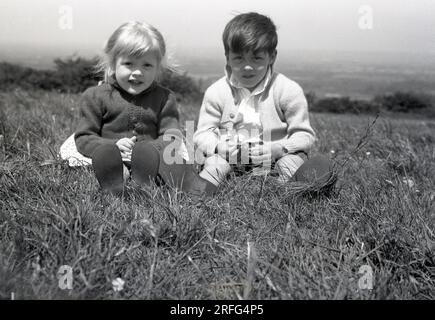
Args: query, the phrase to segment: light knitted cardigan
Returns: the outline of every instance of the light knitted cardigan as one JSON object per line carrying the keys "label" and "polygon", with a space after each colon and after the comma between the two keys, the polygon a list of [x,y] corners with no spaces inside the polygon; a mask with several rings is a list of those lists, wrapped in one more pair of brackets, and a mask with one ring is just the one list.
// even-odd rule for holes
{"label": "light knitted cardigan", "polygon": [[[310,125],[307,101],[301,87],[295,82],[277,72],[273,72],[271,79],[265,90],[256,97],[263,131],[263,140],[276,142],[286,149],[287,153],[293,153],[299,151],[304,151],[308,153],[315,140],[315,133]],[[226,76],[218,80],[206,90],[200,111],[197,130],[194,135],[193,140],[198,149],[209,156],[214,153],[219,140],[219,129],[226,128],[225,124],[235,120],[238,110],[237,88],[232,87]]]}

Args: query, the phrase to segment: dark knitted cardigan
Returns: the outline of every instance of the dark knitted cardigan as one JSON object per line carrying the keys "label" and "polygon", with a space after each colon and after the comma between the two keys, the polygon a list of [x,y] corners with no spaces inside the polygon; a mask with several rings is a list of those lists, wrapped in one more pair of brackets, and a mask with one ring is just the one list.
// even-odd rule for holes
{"label": "dark knitted cardigan", "polygon": [[123,90],[117,83],[113,82],[90,88],[85,91],[82,96],[80,113],[82,117],[75,135],[77,150],[82,154],[91,158],[93,153],[100,145],[116,143],[119,139],[126,137],[130,138],[136,136],[138,141],[156,139],[161,136],[169,129],[175,129],[166,132],[179,135],[179,114],[175,95],[169,90],[155,83],[138,95],[132,95]]}

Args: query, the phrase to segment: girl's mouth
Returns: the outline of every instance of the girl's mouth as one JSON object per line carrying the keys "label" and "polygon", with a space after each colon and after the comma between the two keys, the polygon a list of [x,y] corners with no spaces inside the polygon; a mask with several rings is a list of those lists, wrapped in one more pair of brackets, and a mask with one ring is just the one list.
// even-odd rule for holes
{"label": "girl's mouth", "polygon": [[128,80],[128,82],[134,85],[141,85],[143,82],[139,80],[131,79],[132,80]]}

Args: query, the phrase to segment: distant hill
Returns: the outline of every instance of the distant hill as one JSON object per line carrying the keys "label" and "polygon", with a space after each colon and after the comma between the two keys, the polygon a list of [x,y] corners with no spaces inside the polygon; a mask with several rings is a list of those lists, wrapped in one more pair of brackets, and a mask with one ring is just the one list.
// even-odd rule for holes
{"label": "distant hill", "polygon": [[[278,71],[301,84],[305,91],[315,91],[319,97],[336,96],[350,96],[360,99],[370,99],[377,95],[399,91],[411,91],[424,93],[435,97],[435,55],[412,53],[385,53],[331,52],[295,51],[290,53],[279,52],[275,68]],[[194,59],[190,57],[180,57],[181,67],[191,75],[202,78],[205,87],[224,75],[225,58],[206,54],[202,57]]]}
{"label": "distant hill", "polygon": [[[377,95],[392,93],[398,91],[410,91],[423,93],[435,97],[435,53],[385,52],[345,52],[294,50],[289,52],[279,51],[275,69],[301,84],[306,92],[314,91],[318,97],[332,97],[349,96],[358,99],[368,100]],[[197,48],[189,50],[181,50],[173,53],[173,60],[180,70],[200,81],[201,88],[204,89],[224,74],[225,57],[222,49],[205,48]],[[37,69],[55,69],[54,58],[70,56],[73,52],[82,57],[91,57],[98,53],[96,49],[82,48],[38,48],[22,46],[9,46],[2,49],[0,53],[0,61],[5,61]]]}

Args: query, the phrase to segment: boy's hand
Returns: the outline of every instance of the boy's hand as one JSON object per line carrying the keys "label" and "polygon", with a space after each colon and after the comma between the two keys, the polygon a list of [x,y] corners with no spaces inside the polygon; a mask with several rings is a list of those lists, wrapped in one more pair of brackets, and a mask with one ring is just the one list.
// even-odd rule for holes
{"label": "boy's hand", "polygon": [[135,135],[131,138],[123,138],[117,141],[116,144],[121,153],[121,157],[123,161],[131,161],[131,156],[132,150],[137,139]]}
{"label": "boy's hand", "polygon": [[229,157],[231,158],[235,156],[238,152],[237,143],[235,139],[231,139],[229,140],[225,139],[220,141],[217,146],[216,149],[217,154],[221,156],[223,159],[227,159]]}
{"label": "boy's hand", "polygon": [[261,144],[263,145],[257,144],[251,148],[250,152],[250,156],[253,162],[254,163],[259,164],[264,162],[268,162],[277,160],[283,156],[284,152],[281,145],[277,143],[265,142],[267,143]]}

